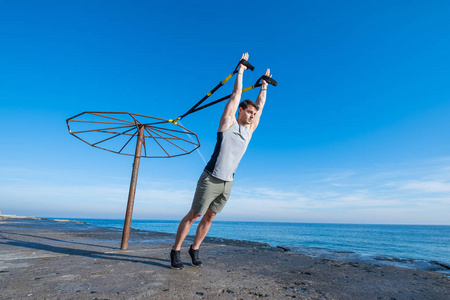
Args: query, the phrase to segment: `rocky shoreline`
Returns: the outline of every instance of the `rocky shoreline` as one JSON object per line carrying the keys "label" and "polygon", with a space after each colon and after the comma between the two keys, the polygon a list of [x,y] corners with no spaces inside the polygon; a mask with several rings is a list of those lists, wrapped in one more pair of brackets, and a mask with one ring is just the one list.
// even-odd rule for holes
{"label": "rocky shoreline", "polygon": [[212,238],[206,238],[200,255],[205,267],[195,268],[190,266],[187,253],[189,238],[182,250],[182,259],[186,267],[182,271],[171,270],[168,255],[174,236],[171,234],[131,230],[129,250],[120,250],[121,231],[77,222],[33,218],[0,216],[0,293],[2,299],[215,299],[285,299],[447,299],[450,292],[450,280],[445,274],[356,262],[342,261],[308,256],[260,243]]}

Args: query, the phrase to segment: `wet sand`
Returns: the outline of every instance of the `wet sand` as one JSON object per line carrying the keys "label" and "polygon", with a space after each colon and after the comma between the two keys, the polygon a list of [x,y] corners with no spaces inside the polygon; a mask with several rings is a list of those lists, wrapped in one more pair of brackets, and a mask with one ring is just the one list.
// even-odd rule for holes
{"label": "wet sand", "polygon": [[192,239],[188,238],[182,250],[182,259],[185,266],[184,270],[171,270],[168,255],[174,238],[172,234],[132,230],[128,250],[120,251],[121,230],[104,228],[79,223],[37,219],[0,217],[0,299],[262,299],[428,299],[432,300],[449,299],[450,291],[450,279],[445,274],[409,269],[311,257],[259,243],[221,239],[207,238],[201,248],[200,257],[204,264],[200,269],[190,266],[187,250]]}

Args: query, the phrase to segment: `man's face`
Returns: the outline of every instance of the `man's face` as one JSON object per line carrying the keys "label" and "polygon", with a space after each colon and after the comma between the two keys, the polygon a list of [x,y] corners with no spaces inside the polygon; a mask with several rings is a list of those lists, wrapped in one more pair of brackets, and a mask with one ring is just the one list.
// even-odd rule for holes
{"label": "man's face", "polygon": [[243,125],[250,125],[253,120],[257,112],[256,108],[253,106],[249,105],[246,109],[240,108],[242,107],[239,108],[238,121]]}

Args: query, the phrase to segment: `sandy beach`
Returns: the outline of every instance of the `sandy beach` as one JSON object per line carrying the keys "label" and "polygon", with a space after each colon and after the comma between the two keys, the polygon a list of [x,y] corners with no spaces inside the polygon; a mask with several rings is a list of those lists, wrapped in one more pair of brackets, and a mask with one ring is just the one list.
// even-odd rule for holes
{"label": "sandy beach", "polygon": [[128,250],[120,251],[121,230],[97,227],[81,223],[31,218],[0,216],[0,299],[262,299],[428,299],[432,300],[447,299],[450,292],[450,279],[445,274],[418,270],[317,258],[291,252],[260,243],[212,238],[206,239],[200,253],[204,265],[201,269],[190,266],[187,252],[191,238],[187,239],[182,250],[182,256],[185,270],[171,270],[168,255],[174,238],[173,234],[132,230]]}

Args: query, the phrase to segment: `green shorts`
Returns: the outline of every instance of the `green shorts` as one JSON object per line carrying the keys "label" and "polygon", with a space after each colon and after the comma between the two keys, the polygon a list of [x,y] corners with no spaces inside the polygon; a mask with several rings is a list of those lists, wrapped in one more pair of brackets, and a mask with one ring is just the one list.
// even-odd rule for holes
{"label": "green shorts", "polygon": [[198,181],[197,186],[192,205],[192,210],[201,215],[205,214],[208,208],[212,210],[217,213],[220,213],[227,201],[230,195],[232,186],[235,181],[224,181],[216,178],[211,175],[204,170]]}

